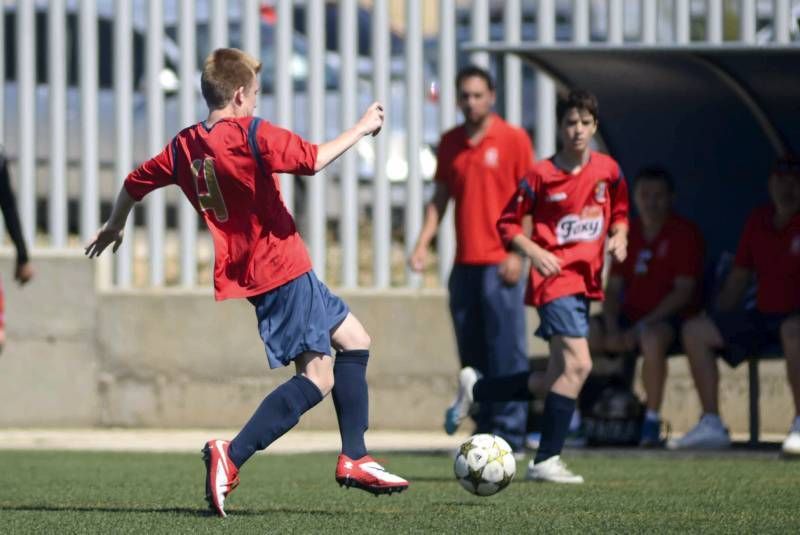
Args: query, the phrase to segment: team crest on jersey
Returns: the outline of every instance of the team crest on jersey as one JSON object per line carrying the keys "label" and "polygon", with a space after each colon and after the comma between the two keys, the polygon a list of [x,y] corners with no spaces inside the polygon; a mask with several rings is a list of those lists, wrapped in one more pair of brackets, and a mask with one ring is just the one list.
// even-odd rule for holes
{"label": "team crest on jersey", "polygon": [[485,151],[484,156],[484,164],[488,167],[494,168],[498,166],[499,162],[499,153],[496,147],[490,147]]}
{"label": "team crest on jersey", "polygon": [[602,209],[595,207],[588,207],[583,210],[581,214],[569,214],[561,218],[556,225],[556,233],[557,243],[560,245],[568,243],[594,241],[598,239],[602,236],[604,219]]}
{"label": "team crest on jersey", "polygon": [[800,235],[797,235],[793,237],[793,238],[790,249],[792,255],[800,255]]}
{"label": "team crest on jersey", "polygon": [[603,203],[606,199],[606,195],[607,185],[606,181],[600,181],[596,184],[595,191],[595,200],[599,203]]}

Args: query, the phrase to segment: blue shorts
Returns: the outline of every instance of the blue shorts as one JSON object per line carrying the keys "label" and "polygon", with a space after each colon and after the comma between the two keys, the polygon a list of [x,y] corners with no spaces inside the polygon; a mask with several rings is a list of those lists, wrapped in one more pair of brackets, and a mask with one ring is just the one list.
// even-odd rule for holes
{"label": "blue shorts", "polygon": [[736,310],[729,312],[716,312],[710,315],[710,319],[716,326],[725,342],[725,346],[720,350],[720,355],[731,367],[735,367],[749,357],[756,357],[760,355],[777,355],[782,354],[782,348],[780,336],[780,328],[782,323],[791,316],[797,314],[769,314],[760,312],[756,310]]}
{"label": "blue shorts", "polygon": [[248,298],[255,308],[260,336],[264,343],[270,368],[279,368],[287,365],[303,352],[314,352],[329,355],[331,348],[330,334],[347,316],[349,309],[342,299],[332,293],[315,275],[312,270],[266,293]]}
{"label": "blue shorts", "polygon": [[590,300],[584,295],[571,295],[556,299],[537,307],[540,320],[540,324],[534,334],[549,342],[552,336],[562,336],[580,338],[589,338],[589,310]]}

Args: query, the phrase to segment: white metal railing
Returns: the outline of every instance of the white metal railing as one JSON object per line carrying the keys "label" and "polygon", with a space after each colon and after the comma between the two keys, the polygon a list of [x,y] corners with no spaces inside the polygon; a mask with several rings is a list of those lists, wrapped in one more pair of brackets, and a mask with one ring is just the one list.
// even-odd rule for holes
{"label": "white metal railing", "polygon": [[[77,247],[92,235],[100,221],[100,206],[107,206],[127,173],[144,158],[161,150],[172,133],[204,116],[198,81],[201,58],[213,48],[234,42],[255,55],[275,54],[265,69],[275,69],[273,91],[262,97],[262,115],[319,143],[356,120],[365,104],[376,98],[385,104],[388,122],[381,135],[343,157],[333,168],[301,182],[287,175],[281,177],[283,196],[291,212],[298,214],[316,271],[334,284],[349,287],[421,286],[423,279],[407,270],[403,257],[413,245],[421,225],[427,176],[419,151],[458,121],[454,83],[459,40],[518,40],[535,38],[544,43],[606,41],[613,44],[703,41],[722,44],[727,38],[750,43],[761,42],[764,25],[772,26],[772,41],[790,43],[800,0],[674,0],[668,3],[649,0],[450,0],[405,2],[336,0],[337,22],[330,24],[323,0],[49,0],[3,1],[6,17],[15,17],[13,37],[0,23],[0,43],[14,47],[14,77],[0,86],[0,141],[5,143],[11,160],[25,239],[36,247]],[[129,223],[126,240],[114,259],[113,282],[117,287],[208,284],[208,238],[191,207],[174,192],[151,193],[145,205],[145,229]],[[501,69],[494,58],[478,53],[471,60],[503,73],[498,85],[508,120],[521,125],[531,108],[535,111],[536,150],[543,157],[555,150],[555,87],[546,76],[538,74],[535,91],[522,93],[530,78],[517,57],[506,56]],[[452,209],[444,221],[438,239],[439,281],[447,279],[454,252]],[[102,87],[98,76],[99,58],[112,57],[113,84]],[[406,167],[402,182],[392,182],[386,165],[397,160]],[[726,11],[738,17],[738,36],[724,35]],[[77,205],[78,236],[68,234],[70,207]],[[340,251],[338,269],[328,271],[329,248]],[[112,26],[111,43],[101,42],[100,22]],[[393,212],[402,214],[403,232],[392,232]],[[47,31],[46,50],[37,50],[37,32]],[[47,200],[47,213],[37,218],[37,200]],[[37,64],[46,66],[47,80],[37,80]],[[330,48],[327,31],[338,31],[338,43]],[[338,221],[338,234],[328,234],[328,221]],[[6,73],[6,53],[0,53],[0,72]],[[360,23],[365,8],[372,20],[367,25]],[[77,66],[69,52],[77,44]],[[102,55],[103,47],[113,47],[113,54]],[[366,38],[370,51],[358,50]],[[37,219],[48,221],[35,232]],[[170,87],[169,71],[177,84]]]}

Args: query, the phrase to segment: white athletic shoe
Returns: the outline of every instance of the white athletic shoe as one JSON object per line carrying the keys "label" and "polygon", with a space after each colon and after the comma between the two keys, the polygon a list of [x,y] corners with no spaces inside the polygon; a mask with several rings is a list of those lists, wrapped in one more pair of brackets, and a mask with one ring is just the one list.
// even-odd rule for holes
{"label": "white athletic shoe", "polygon": [[546,460],[536,464],[531,460],[528,465],[526,479],[535,481],[561,483],[576,484],[580,484],[584,483],[584,478],[571,472],[566,466],[558,454]]}
{"label": "white athletic shoe", "polygon": [[782,451],[784,455],[791,456],[800,456],[800,418],[795,420],[794,424],[782,445]]}
{"label": "white athletic shoe", "polygon": [[711,417],[704,415],[696,426],[679,439],[670,440],[667,445],[667,448],[672,450],[683,449],[722,449],[730,447],[731,443],[730,437],[728,431],[722,424],[718,418]]}
{"label": "white athletic shoe", "polygon": [[482,376],[478,371],[471,367],[465,367],[460,371],[458,381],[458,392],[456,397],[450,407],[446,410],[444,426],[445,430],[448,435],[454,434],[463,420],[468,416],[473,403],[473,388],[475,384]]}

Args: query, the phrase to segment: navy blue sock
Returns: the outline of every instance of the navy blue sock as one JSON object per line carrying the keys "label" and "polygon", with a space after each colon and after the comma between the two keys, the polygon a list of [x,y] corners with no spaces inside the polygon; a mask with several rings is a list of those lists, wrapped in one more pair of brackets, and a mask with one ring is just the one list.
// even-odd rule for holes
{"label": "navy blue sock", "polygon": [[358,459],[367,454],[364,438],[365,433],[368,427],[368,411],[369,405],[366,372],[369,350],[351,350],[337,353],[334,364],[334,386],[332,392],[332,396],[338,420],[342,444],[342,453],[352,459]]}
{"label": "navy blue sock", "polygon": [[563,448],[572,416],[576,406],[576,400],[550,391],[545,399],[542,431],[540,444],[535,457],[534,463],[538,463],[560,454]]}
{"label": "navy blue sock", "polygon": [[322,400],[323,396],[320,390],[311,380],[304,376],[296,375],[272,391],[262,402],[251,418],[234,439],[230,442],[228,454],[231,460],[237,467],[241,467],[255,452],[264,449],[298,423],[300,416]]}
{"label": "navy blue sock", "polygon": [[528,387],[529,372],[521,372],[514,374],[505,376],[482,378],[476,382],[473,388],[473,398],[475,402],[479,402],[488,401],[492,402],[513,401],[526,401],[534,398]]}

